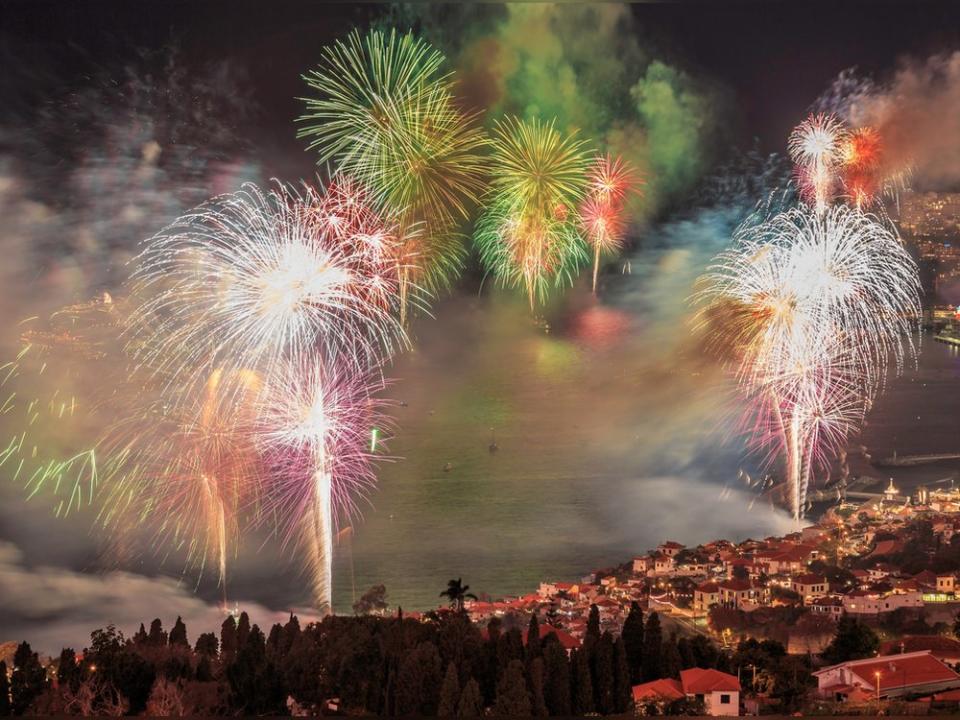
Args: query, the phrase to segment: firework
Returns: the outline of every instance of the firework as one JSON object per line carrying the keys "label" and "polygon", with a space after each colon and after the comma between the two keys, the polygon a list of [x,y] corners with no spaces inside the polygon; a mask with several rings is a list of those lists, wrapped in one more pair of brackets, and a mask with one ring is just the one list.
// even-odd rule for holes
{"label": "firework", "polygon": [[[140,303],[131,318],[127,345],[137,365],[171,380],[165,391],[187,397],[198,397],[211,374],[224,370],[231,379],[246,370],[264,373],[280,358],[302,358],[318,352],[363,366],[377,364],[406,339],[394,316],[397,282],[392,256],[393,237],[370,207],[364,194],[348,181],[334,181],[325,194],[305,186],[300,193],[279,183],[267,193],[249,184],[240,192],[219,197],[182,217],[149,241],[139,258],[131,286]],[[224,399],[231,402],[230,390],[225,390]]]}
{"label": "firework", "polygon": [[598,156],[595,160],[588,176],[586,197],[580,208],[581,225],[593,250],[593,264],[592,289],[595,294],[601,252],[611,253],[621,249],[626,226],[625,213],[625,200],[628,192],[635,190],[636,180],[632,170],[619,158],[613,159],[609,156]]}
{"label": "firework", "polygon": [[856,427],[883,385],[891,362],[899,372],[906,357],[914,353],[911,337],[919,312],[919,285],[915,264],[891,230],[874,217],[842,205],[824,210],[796,208],[767,219],[750,219],[735,232],[734,248],[722,254],[705,277],[703,320],[718,329],[713,340],[725,348],[750,407],[744,425],[753,434],[753,443],[785,458],[793,515],[799,520],[812,474],[824,466]]}
{"label": "firework", "polygon": [[356,501],[374,486],[376,479],[370,442],[371,431],[384,423],[375,394],[384,385],[376,374],[359,373],[352,367],[313,359],[278,366],[268,381],[261,402],[259,439],[272,461],[273,480],[268,489],[265,511],[268,516],[276,517],[286,529],[285,540],[298,538],[306,549],[316,605],[321,611],[331,611],[333,540],[340,522],[357,511]]}
{"label": "firework", "polygon": [[482,151],[487,141],[471,115],[462,112],[455,103],[450,77],[442,72],[443,55],[412,35],[374,31],[363,37],[354,31],[347,40],[325,48],[320,66],[303,78],[320,97],[304,98],[307,109],[299,135],[310,140],[309,147],[318,151],[320,163],[332,159],[341,171],[351,175],[372,191],[378,208],[397,222],[396,264],[398,268],[401,317],[405,321],[410,294],[435,291],[448,285],[462,265],[464,248],[456,229],[481,190],[485,167]]}
{"label": "firework", "polygon": [[791,157],[798,168],[798,179],[803,196],[821,211],[825,209],[834,189],[836,168],[842,158],[842,150],[846,141],[847,133],[844,124],[833,115],[818,114],[811,115],[791,132],[788,146]]}
{"label": "firework", "polygon": [[564,136],[549,123],[510,118],[496,125],[493,158],[494,171],[487,208],[478,223],[476,238],[484,266],[505,285],[524,287],[532,310],[536,300],[544,301],[550,285],[570,281],[579,266],[586,258],[583,241],[579,233],[575,210],[584,193],[588,160],[581,142],[571,135]]}

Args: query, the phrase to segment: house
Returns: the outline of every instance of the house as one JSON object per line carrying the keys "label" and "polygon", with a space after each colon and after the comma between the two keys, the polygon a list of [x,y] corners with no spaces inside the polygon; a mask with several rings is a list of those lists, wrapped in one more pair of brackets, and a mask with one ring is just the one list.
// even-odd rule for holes
{"label": "house", "polygon": [[670,574],[673,570],[675,566],[675,561],[673,557],[665,554],[658,553],[652,557],[653,562],[653,566],[652,570],[648,570],[648,575],[659,576]]}
{"label": "house", "polygon": [[633,558],[632,569],[634,574],[642,575],[646,575],[649,570],[652,570],[653,564],[651,557],[647,556]]}
{"label": "house", "polygon": [[632,690],[634,701],[637,705],[653,702],[669,703],[685,698],[702,702],[708,716],[740,716],[740,683],[737,677],[714,669],[692,668],[680,671],[681,679],[666,678],[634,686]]}
{"label": "house", "polygon": [[955,592],[956,577],[952,574],[938,574],[936,578],[936,591],[939,593],[947,593],[951,594]]}
{"label": "house", "polygon": [[686,547],[679,543],[671,541],[667,541],[657,547],[657,553],[673,558]]}
{"label": "house", "polygon": [[828,594],[829,590],[829,584],[824,576],[809,573],[794,577],[791,583],[791,589],[795,592],[799,594],[804,605],[809,605],[812,601]]}
{"label": "house", "polygon": [[749,611],[767,602],[769,598],[769,590],[765,587],[756,584],[750,580],[726,580],[718,584],[720,598],[719,602],[726,607]]}
{"label": "house", "polygon": [[882,593],[863,590],[855,590],[842,597],[844,609],[847,613],[858,615],[874,615],[892,611],[902,608],[916,608],[924,606],[923,595],[918,591]]}
{"label": "house", "polygon": [[694,599],[693,604],[694,612],[698,614],[706,614],[712,606],[719,604],[720,600],[720,592],[718,584],[713,582],[706,582],[696,587],[694,591]]}
{"label": "house", "polygon": [[855,660],[824,668],[813,673],[818,683],[818,691],[821,696],[839,701],[849,700],[861,695],[887,698],[935,692],[960,687],[960,676],[928,651],[910,653]]}
{"label": "house", "polygon": [[837,596],[828,595],[815,599],[810,603],[810,607],[813,612],[827,615],[836,619],[838,619],[844,612],[843,600]]}

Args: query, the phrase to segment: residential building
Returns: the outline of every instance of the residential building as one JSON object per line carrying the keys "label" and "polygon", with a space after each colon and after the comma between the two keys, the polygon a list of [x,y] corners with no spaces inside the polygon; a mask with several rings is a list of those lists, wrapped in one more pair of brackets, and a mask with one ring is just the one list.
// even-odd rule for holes
{"label": "residential building", "polygon": [[821,696],[839,701],[872,695],[881,699],[915,694],[930,693],[960,687],[960,676],[928,651],[920,651],[906,654],[890,655],[851,661],[827,667],[813,673],[818,683],[818,691]]}
{"label": "residential building", "polygon": [[794,577],[791,582],[791,589],[795,592],[799,594],[804,605],[809,605],[812,601],[828,594],[829,590],[829,584],[824,576],[809,573]]}
{"label": "residential building", "polygon": [[713,669],[691,668],[680,672],[680,680],[669,678],[657,680],[632,687],[634,702],[639,705],[651,702],[670,703],[685,697],[689,699],[703,702],[706,714],[712,716],[740,716],[740,683],[736,676]]}

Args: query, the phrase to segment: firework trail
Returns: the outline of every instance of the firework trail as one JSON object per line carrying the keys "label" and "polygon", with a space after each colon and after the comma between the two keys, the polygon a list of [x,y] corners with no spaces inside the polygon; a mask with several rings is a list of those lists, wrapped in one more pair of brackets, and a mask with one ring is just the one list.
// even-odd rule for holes
{"label": "firework trail", "polygon": [[766,218],[750,218],[735,231],[733,248],[721,254],[702,280],[701,300],[706,303],[699,318],[715,332],[711,341],[724,348],[750,408],[743,424],[755,446],[764,448],[770,458],[782,453],[785,462],[794,518],[800,519],[813,473],[823,468],[856,428],[884,384],[891,362],[899,373],[905,358],[915,353],[911,338],[920,312],[917,267],[892,231],[875,217],[842,205],[822,210],[803,206]]}
{"label": "firework trail", "polygon": [[354,177],[372,192],[377,209],[397,223],[396,261],[399,287],[401,323],[405,323],[410,302],[448,286],[461,268],[465,252],[458,228],[482,189],[486,168],[483,150],[487,142],[474,117],[461,111],[454,100],[451,77],[441,71],[443,55],[412,35],[374,31],[363,37],[354,31],[347,40],[324,49],[320,67],[303,77],[319,97],[303,98],[307,107],[298,136],[310,139],[309,148],[318,150],[320,163],[332,160],[342,172]]}
{"label": "firework trail", "polygon": [[524,287],[532,311],[536,301],[545,301],[550,285],[571,281],[578,268],[586,259],[584,244],[578,228],[577,206],[584,196],[588,158],[581,142],[571,135],[563,136],[552,124],[509,118],[496,124],[493,142],[493,177],[486,210],[478,222],[475,237],[483,264],[503,285]]}
{"label": "firework trail", "polygon": [[631,168],[620,157],[612,158],[608,156],[596,156],[588,176],[586,196],[580,207],[580,220],[588,241],[593,250],[592,290],[595,295],[601,252],[612,253],[621,250],[626,226],[626,197],[629,192],[635,192],[638,181]]}
{"label": "firework trail", "polygon": [[268,379],[258,415],[262,424],[258,437],[272,463],[273,480],[266,495],[265,513],[276,518],[285,529],[284,541],[299,538],[306,550],[311,573],[315,605],[322,611],[332,611],[332,568],[333,542],[340,520],[355,514],[357,497],[365,495],[375,484],[371,428],[383,426],[384,419],[380,412],[381,403],[374,395],[385,385],[377,373],[359,373],[348,367],[316,358],[278,365]]}

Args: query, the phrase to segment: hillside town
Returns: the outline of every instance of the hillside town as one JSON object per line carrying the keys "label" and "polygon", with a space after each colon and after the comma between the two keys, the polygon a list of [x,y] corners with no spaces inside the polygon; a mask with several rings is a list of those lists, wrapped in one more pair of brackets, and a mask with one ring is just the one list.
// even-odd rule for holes
{"label": "hillside town", "polygon": [[112,626],[93,631],[89,648],[64,648],[58,657],[44,657],[25,642],[0,643],[0,715],[376,714],[473,717],[484,715],[701,715],[724,716],[802,713],[827,715],[936,714],[960,712],[960,490],[922,490],[907,498],[891,482],[880,498],[860,504],[841,502],[815,522],[783,537],[712,542],[690,547],[671,539],[617,567],[597,571],[577,581],[544,581],[532,594],[495,600],[474,595],[461,578],[449,581],[443,605],[429,612],[408,612],[388,606],[386,587],[374,586],[355,603],[353,616],[331,616],[301,628],[296,615],[264,632],[243,612],[229,613],[218,633],[202,632],[192,644],[180,617],[168,633],[159,618],[128,637]]}

